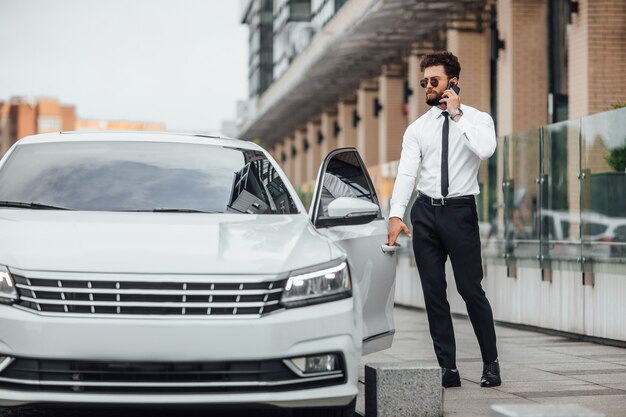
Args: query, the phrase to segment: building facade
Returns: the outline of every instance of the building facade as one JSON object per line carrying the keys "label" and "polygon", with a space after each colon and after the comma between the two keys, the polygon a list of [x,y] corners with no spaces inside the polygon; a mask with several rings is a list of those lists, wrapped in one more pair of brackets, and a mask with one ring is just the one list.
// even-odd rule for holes
{"label": "building facade", "polygon": [[43,98],[31,99],[15,97],[6,102],[0,102],[0,157],[4,155],[16,141],[26,136],[43,133],[63,131],[84,130],[124,130],[128,131],[135,130],[165,131],[165,124],[152,122],[128,121],[115,121],[79,119],[76,114],[75,106],[60,104],[55,98]]}
{"label": "building facade", "polygon": [[29,135],[66,130],[74,130],[76,122],[76,112],[73,106],[59,104],[57,100],[49,98],[31,99],[16,97],[8,101],[0,104],[0,157],[18,140]]}
{"label": "building facade", "polygon": [[[626,88],[619,71],[626,63],[626,0],[464,0],[460,1],[366,0],[293,2],[276,0],[274,5],[274,64],[272,81],[261,94],[251,94],[251,109],[239,128],[239,137],[258,140],[270,151],[303,196],[310,194],[320,162],[334,147],[357,147],[371,174],[384,212],[388,208],[406,126],[428,110],[420,84],[420,57],[435,50],[449,50],[459,57],[462,68],[459,84],[463,102],[491,114],[497,124],[498,152],[481,166],[478,179],[482,191],[477,200],[485,247],[486,286],[501,309],[499,319],[626,341],[625,313],[620,320],[610,319],[611,311],[623,311],[622,297],[626,296],[626,134],[626,109],[611,110],[626,102]],[[408,285],[396,295],[398,302],[420,306],[419,286],[414,286],[416,273],[409,250],[399,260],[398,285]],[[300,21],[289,22],[289,13],[297,2]],[[462,313],[463,305],[454,301],[453,308]]]}

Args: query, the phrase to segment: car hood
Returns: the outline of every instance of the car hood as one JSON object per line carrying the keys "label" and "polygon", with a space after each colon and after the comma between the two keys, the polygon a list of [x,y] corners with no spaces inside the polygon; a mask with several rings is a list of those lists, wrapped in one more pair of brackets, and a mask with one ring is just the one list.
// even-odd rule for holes
{"label": "car hood", "polygon": [[192,213],[124,213],[24,210],[2,209],[0,213],[0,263],[13,268],[28,270],[82,272],[205,274],[277,274],[331,260],[342,254],[329,240],[317,233],[305,215],[202,214]]}

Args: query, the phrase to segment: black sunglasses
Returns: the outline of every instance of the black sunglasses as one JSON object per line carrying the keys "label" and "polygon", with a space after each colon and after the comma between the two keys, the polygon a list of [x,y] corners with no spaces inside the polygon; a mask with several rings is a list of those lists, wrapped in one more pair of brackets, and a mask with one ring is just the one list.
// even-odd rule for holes
{"label": "black sunglasses", "polygon": [[440,79],[439,78],[435,78],[427,79],[429,78],[425,78],[419,81],[420,85],[423,89],[427,88],[429,82],[432,87],[437,87],[440,81]]}

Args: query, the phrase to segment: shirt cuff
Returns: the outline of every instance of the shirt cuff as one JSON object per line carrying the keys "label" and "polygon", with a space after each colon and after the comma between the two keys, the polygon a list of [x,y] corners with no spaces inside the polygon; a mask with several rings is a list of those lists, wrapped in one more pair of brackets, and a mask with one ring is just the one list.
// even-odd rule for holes
{"label": "shirt cuff", "polygon": [[460,120],[458,122],[454,122],[460,131],[461,130],[464,134],[468,126],[468,121],[464,118],[467,116],[461,116]]}
{"label": "shirt cuff", "polygon": [[395,205],[390,208],[389,217],[389,218],[396,217],[403,219],[406,210],[406,206]]}

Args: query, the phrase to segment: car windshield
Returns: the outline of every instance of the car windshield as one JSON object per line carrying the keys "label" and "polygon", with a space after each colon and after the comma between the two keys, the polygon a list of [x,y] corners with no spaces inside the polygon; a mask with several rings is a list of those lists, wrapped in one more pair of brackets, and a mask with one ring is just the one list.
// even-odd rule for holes
{"label": "car windshield", "polygon": [[18,145],[0,171],[0,206],[24,208],[60,208],[90,211],[145,211],[222,212],[260,214],[294,214],[298,212],[293,199],[270,161],[259,151],[205,144],[118,141],[96,142],[80,142],[76,141]]}

